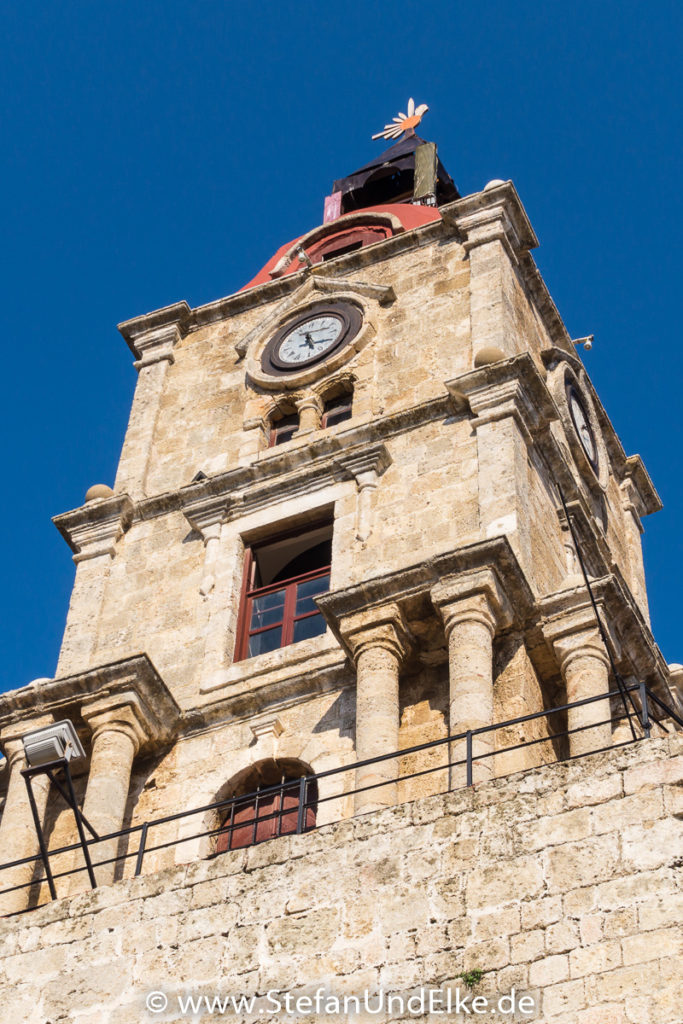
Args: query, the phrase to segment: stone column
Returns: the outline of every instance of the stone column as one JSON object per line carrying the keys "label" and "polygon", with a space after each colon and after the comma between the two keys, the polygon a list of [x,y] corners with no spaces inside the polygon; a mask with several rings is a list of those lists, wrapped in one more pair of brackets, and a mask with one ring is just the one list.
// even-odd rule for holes
{"label": "stone column", "polygon": [[[83,709],[82,713],[92,730],[92,753],[87,787],[83,809],[84,816],[100,837],[118,831],[123,827],[130,785],[132,767],[135,756],[145,736],[136,713],[137,708],[133,697],[130,702],[121,702],[118,706],[108,707],[105,699]],[[97,843],[90,847],[93,863],[116,857],[119,850],[119,838]],[[121,870],[124,862],[95,866],[95,876],[99,886],[110,884]],[[83,882],[79,878],[77,888],[84,888]]]}
{"label": "stone column", "polygon": [[[449,653],[449,733],[453,735],[493,725],[493,638],[498,629],[511,623],[512,615],[509,603],[494,571],[486,569],[469,572],[441,581],[431,590],[431,598],[443,618]],[[472,757],[486,758],[473,763],[473,781],[483,781],[495,774],[494,757],[484,757],[495,749],[495,732],[489,732],[473,738]],[[450,775],[450,788],[458,788],[466,784],[466,764],[453,766]],[[461,740],[451,747],[450,762],[466,760],[466,740]]]}
{"label": "stone column", "polygon": [[[2,745],[8,763],[9,777],[7,793],[0,825],[0,861],[4,863],[40,854],[39,844],[28,796],[26,784],[21,772],[26,766],[21,738],[14,731],[12,736],[3,737]],[[29,906],[31,891],[30,883],[36,870],[35,861],[0,871],[0,890],[20,885],[27,887],[0,895],[0,915],[6,915],[24,910]],[[39,818],[43,825],[50,786],[50,782],[46,775],[38,775],[31,781]],[[21,735],[48,723],[24,722]]]}
{"label": "stone column", "polygon": [[[593,609],[589,605],[575,606],[570,604],[564,614],[558,612],[543,624],[543,631],[557,658],[564,682],[567,704],[606,693],[610,690],[609,678],[610,662],[597,626]],[[612,737],[610,700],[603,700],[570,710],[567,714],[567,729],[582,729],[569,735],[569,752],[574,756],[602,749],[611,745]],[[559,728],[555,715],[550,725]],[[566,600],[573,601],[570,594]]]}
{"label": "stone column", "polygon": [[[399,671],[408,647],[406,627],[399,609],[392,605],[381,609],[357,613],[342,620],[340,624],[341,633],[353,656],[357,675],[356,720],[356,757],[360,761],[396,751],[399,746]],[[355,814],[362,814],[395,805],[397,796],[398,760],[394,758],[360,768],[356,775],[356,788],[375,787],[355,794]]]}
{"label": "stone column", "polygon": [[299,417],[299,424],[298,433],[320,429],[323,407],[322,402],[319,396],[313,393],[307,394],[296,401],[296,406]]}
{"label": "stone column", "polygon": [[[597,629],[591,629],[579,632],[555,642],[554,646],[560,662],[560,667],[565,684],[567,704],[609,692],[609,661]],[[570,752],[572,756],[599,750],[611,745],[610,701],[604,700],[570,710],[567,714],[567,726],[569,730],[584,729],[569,735]]]}

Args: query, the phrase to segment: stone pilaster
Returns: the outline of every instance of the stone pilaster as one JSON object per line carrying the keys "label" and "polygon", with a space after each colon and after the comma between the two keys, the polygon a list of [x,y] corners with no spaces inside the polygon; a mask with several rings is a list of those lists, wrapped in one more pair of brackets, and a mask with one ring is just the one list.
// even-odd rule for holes
{"label": "stone pilaster", "polygon": [[[346,644],[352,653],[357,675],[356,704],[356,758],[361,761],[397,751],[399,730],[399,671],[408,648],[408,631],[397,605],[390,605],[355,614],[341,620],[340,627]],[[397,795],[398,759],[389,759],[357,769],[356,789],[365,791],[357,793],[355,799],[355,814],[361,814],[394,805]]]}
{"label": "stone pilaster", "polygon": [[519,256],[538,244],[523,207],[511,182],[502,183],[461,201],[455,227],[463,237],[463,245],[468,254],[470,266],[470,312],[473,365],[479,365],[478,356],[497,351],[503,359],[525,350],[527,344],[521,335],[514,315],[520,289],[515,270]]}
{"label": "stone pilaster", "polygon": [[[598,628],[593,610],[583,595],[578,601],[569,591],[565,609],[554,614],[543,622],[543,634],[557,657],[565,686],[566,703],[571,703],[607,693],[610,689],[609,678],[610,661]],[[576,730],[569,735],[569,749],[572,756],[603,749],[612,743],[611,710],[609,700],[603,700],[572,709],[567,714],[567,729]],[[559,722],[553,722],[554,729],[559,728]]]}
{"label": "stone pilaster", "polygon": [[88,668],[91,664],[97,645],[99,620],[111,563],[116,553],[116,545],[130,524],[133,512],[132,502],[127,495],[118,495],[88,503],[80,508],[55,517],[53,521],[72,549],[77,569],[56,674],[60,676]]}
{"label": "stone pilaster", "polygon": [[134,365],[138,373],[138,380],[115,483],[115,491],[128,493],[136,500],[146,496],[147,475],[154,434],[167,372],[175,360],[173,350],[186,331],[191,312],[186,303],[181,302],[149,315],[119,325],[119,329],[136,357]]}
{"label": "stone pilaster", "polygon": [[192,528],[201,535],[205,548],[204,565],[199,591],[204,600],[201,612],[204,622],[205,637],[203,679],[207,679],[225,667],[228,647],[229,620],[235,609],[231,598],[236,585],[236,577],[234,560],[226,549],[230,544],[234,548],[237,539],[225,527],[228,522],[231,503],[227,497],[203,497],[194,502],[183,511]]}
{"label": "stone pilaster", "polygon": [[[512,609],[496,572],[491,569],[480,569],[445,579],[432,588],[431,597],[443,620],[448,644],[449,660],[449,731],[452,735],[493,725],[493,639],[497,631],[512,623]],[[473,764],[473,781],[481,781],[495,774],[494,757],[487,757],[495,748],[495,735],[492,731],[473,738],[473,756],[486,758]],[[455,765],[451,771],[451,789],[466,784],[465,765]],[[451,748],[451,761],[460,761],[466,758],[466,744],[461,740]]]}
{"label": "stone pilaster", "polygon": [[379,479],[391,463],[391,457],[385,445],[381,444],[368,447],[365,451],[340,458],[337,462],[345,475],[353,477],[357,485],[357,493],[355,535],[357,541],[366,542],[371,535],[373,527],[373,495],[378,485]]}
{"label": "stone pilaster", "polygon": [[[9,779],[4,808],[0,822],[0,862],[4,863],[39,855],[39,844],[25,781],[21,774],[26,765],[21,735],[51,723],[51,717],[38,720],[25,720],[19,729],[15,727],[4,729],[0,735],[0,743],[8,763]],[[31,891],[30,883],[36,871],[36,864],[32,861],[0,872],[0,891],[17,886],[27,886],[11,892],[0,895],[0,916],[22,911],[29,906]],[[46,775],[38,775],[31,781],[39,819],[43,825],[50,784]]]}
{"label": "stone pilaster", "polygon": [[624,529],[630,574],[629,584],[637,604],[645,620],[649,626],[650,620],[643,560],[641,536],[643,532],[643,527],[641,523],[642,506],[637,490],[632,479],[628,478],[621,483],[622,506],[624,514]]}
{"label": "stone pilaster", "polygon": [[537,436],[557,414],[549,393],[530,355],[526,354],[466,373],[446,384],[457,407],[467,407],[473,417],[472,424],[477,441],[478,490],[481,540],[503,535],[508,536],[524,570],[531,573],[537,560],[532,537],[533,519],[529,512],[533,506],[530,489],[529,453]]}

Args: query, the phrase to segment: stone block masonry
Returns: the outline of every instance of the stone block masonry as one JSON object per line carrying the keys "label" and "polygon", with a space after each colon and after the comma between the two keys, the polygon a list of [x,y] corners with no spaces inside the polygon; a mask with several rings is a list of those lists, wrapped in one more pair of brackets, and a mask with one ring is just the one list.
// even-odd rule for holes
{"label": "stone block masonry", "polygon": [[[207,1011],[180,1013],[178,997],[209,995],[264,996],[269,990],[305,994],[319,988],[338,996],[380,991],[407,994],[419,986],[464,987],[461,973],[484,971],[475,994],[496,998],[513,990],[534,998],[535,1012],[515,1017],[541,1024],[682,1024],[680,993],[683,743],[679,735],[537,769],[448,794],[432,796],[323,827],[307,835],[283,837],[258,846],[110,885],[0,922],[0,992],[4,1020],[29,1024],[136,1024],[153,1020],[174,1021],[222,1019]],[[151,1013],[144,1001],[155,990],[169,999],[167,1011]],[[303,1020],[303,1015],[263,1014],[261,1021]],[[367,1020],[395,1021],[417,1018],[374,1015]],[[472,1014],[420,1019],[478,1019]],[[253,1019],[239,1013],[225,1016],[235,1021]]]}

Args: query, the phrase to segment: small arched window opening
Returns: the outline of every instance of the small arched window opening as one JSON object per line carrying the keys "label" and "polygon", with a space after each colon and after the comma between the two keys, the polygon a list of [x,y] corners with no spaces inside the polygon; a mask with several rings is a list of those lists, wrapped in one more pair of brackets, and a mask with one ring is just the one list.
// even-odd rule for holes
{"label": "small arched window opening", "polygon": [[327,428],[350,419],[352,415],[353,392],[351,388],[347,387],[332,394],[328,394],[324,399],[323,410],[321,421],[321,428]]}
{"label": "small arched window opening", "polygon": [[270,418],[269,443],[269,447],[277,446],[283,444],[292,439],[292,438],[299,428],[299,418],[298,414],[294,408],[286,408],[281,410],[277,410]]}
{"label": "small arched window opening", "polygon": [[392,236],[393,231],[390,225],[379,223],[354,226],[346,230],[340,230],[312,244],[305,249],[310,260],[314,263],[324,262],[360,249],[366,246],[385,239]]}
{"label": "small arched window opening", "polygon": [[315,827],[318,801],[317,780],[307,778],[311,769],[295,759],[268,759],[258,763],[236,778],[227,788],[227,795],[235,798],[222,814],[215,852],[220,853],[253,845],[284,835],[310,831]]}

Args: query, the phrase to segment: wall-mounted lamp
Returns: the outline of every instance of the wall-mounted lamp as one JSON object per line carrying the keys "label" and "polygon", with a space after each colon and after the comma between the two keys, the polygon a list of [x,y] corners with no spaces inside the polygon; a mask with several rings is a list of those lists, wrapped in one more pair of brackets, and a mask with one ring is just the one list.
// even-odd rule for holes
{"label": "wall-mounted lamp", "polygon": [[26,734],[22,738],[25,754],[29,767],[34,768],[59,760],[74,761],[85,757],[85,753],[72,722],[68,720],[64,720]]}
{"label": "wall-mounted lamp", "polygon": [[594,336],[592,333],[591,335],[579,338],[573,340],[573,344],[578,347],[578,346],[583,345],[583,347],[586,351],[590,351],[592,349],[594,340]]}

